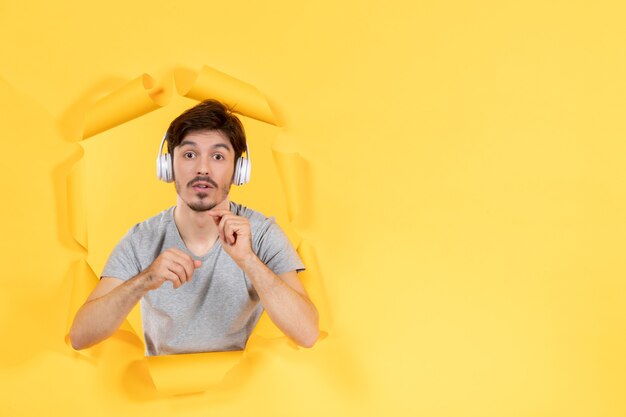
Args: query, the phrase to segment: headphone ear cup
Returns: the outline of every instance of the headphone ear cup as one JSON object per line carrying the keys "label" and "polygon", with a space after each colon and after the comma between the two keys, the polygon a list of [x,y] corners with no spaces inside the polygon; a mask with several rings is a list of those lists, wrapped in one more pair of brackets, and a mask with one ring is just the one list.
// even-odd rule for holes
{"label": "headphone ear cup", "polygon": [[245,158],[242,162],[242,173],[241,180],[242,184],[247,184],[250,180],[251,166],[251,162],[249,158]]}
{"label": "headphone ear cup", "polygon": [[172,170],[171,155],[169,154],[160,155],[157,161],[157,175],[158,179],[167,182],[172,182],[173,180]]}
{"label": "headphone ear cup", "polygon": [[250,181],[250,173],[251,167],[250,160],[242,156],[238,158],[236,163],[234,176],[233,177],[233,184],[238,185],[244,185]]}
{"label": "headphone ear cup", "polygon": [[162,164],[162,155],[159,155],[156,160],[156,171],[157,179],[162,180],[163,180],[162,169],[163,162]]}
{"label": "headphone ear cup", "polygon": [[239,157],[237,160],[235,167],[235,170],[233,178],[233,184],[238,185],[242,185],[241,179],[242,175],[242,163],[243,157]]}
{"label": "headphone ear cup", "polygon": [[164,181],[168,182],[172,182],[173,180],[173,169],[171,155],[168,153],[163,155],[164,159],[165,171],[165,177]]}

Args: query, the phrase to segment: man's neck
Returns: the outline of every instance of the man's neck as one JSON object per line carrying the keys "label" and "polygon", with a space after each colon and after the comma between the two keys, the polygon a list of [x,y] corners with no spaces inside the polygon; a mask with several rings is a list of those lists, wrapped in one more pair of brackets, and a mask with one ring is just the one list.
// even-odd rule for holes
{"label": "man's neck", "polygon": [[[218,235],[218,229],[212,216],[205,211],[201,212],[195,211],[188,207],[186,203],[178,199],[174,212],[174,220],[177,228],[184,243],[191,252],[198,256],[204,255],[213,245],[217,239]],[[230,206],[227,198],[214,208],[229,210]]]}

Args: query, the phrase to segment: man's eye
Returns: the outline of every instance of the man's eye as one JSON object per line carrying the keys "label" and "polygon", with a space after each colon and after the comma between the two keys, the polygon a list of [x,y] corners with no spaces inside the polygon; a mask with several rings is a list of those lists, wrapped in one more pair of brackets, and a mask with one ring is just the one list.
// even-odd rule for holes
{"label": "man's eye", "polygon": [[195,154],[192,152],[185,152],[184,154],[184,158],[189,159],[191,159],[195,157]]}
{"label": "man's eye", "polygon": [[220,154],[215,154],[213,157],[213,159],[218,160],[223,160],[224,158],[224,156]]}

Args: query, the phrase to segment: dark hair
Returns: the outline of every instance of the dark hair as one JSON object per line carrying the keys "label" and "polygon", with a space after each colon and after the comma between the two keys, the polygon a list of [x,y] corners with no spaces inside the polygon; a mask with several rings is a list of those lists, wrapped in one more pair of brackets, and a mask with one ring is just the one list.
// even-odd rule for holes
{"label": "dark hair", "polygon": [[222,132],[230,141],[235,153],[235,162],[239,158],[246,149],[246,139],[243,126],[239,119],[234,115],[230,109],[220,102],[214,99],[210,99],[202,102],[184,112],[172,121],[167,131],[167,136],[168,152],[173,155],[174,148],[179,145],[187,134],[195,131],[208,130],[216,130]]}

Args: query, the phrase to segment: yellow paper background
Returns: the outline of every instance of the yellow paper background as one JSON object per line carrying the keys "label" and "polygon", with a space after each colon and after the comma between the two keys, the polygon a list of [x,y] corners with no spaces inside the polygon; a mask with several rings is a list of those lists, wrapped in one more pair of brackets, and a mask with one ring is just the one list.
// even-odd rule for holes
{"label": "yellow paper background", "polygon": [[[619,2],[355,2],[320,2],[305,4],[274,0],[253,4],[189,1],[165,5],[143,2],[111,2],[101,5],[41,1],[3,2],[0,6],[0,100],[2,113],[3,189],[0,297],[0,380],[2,413],[14,416],[47,415],[138,416],[275,415],[582,416],[624,416],[624,389],[626,334],[624,239],[626,132],[626,76],[624,8]],[[117,338],[100,346],[87,359],[68,350],[64,342],[74,269],[85,251],[73,240],[67,214],[68,173],[81,154],[77,144],[67,139],[78,137],[82,108],[103,94],[149,72],[158,81],[179,65],[198,70],[205,63],[262,90],[305,164],[310,203],[301,233],[315,248],[333,327],[326,339],[311,351],[257,337],[257,350],[216,389],[194,395],[163,397],[152,386],[141,350],[130,340]],[[156,188],[152,164],[136,167]],[[163,132],[155,124],[146,136]]]}

